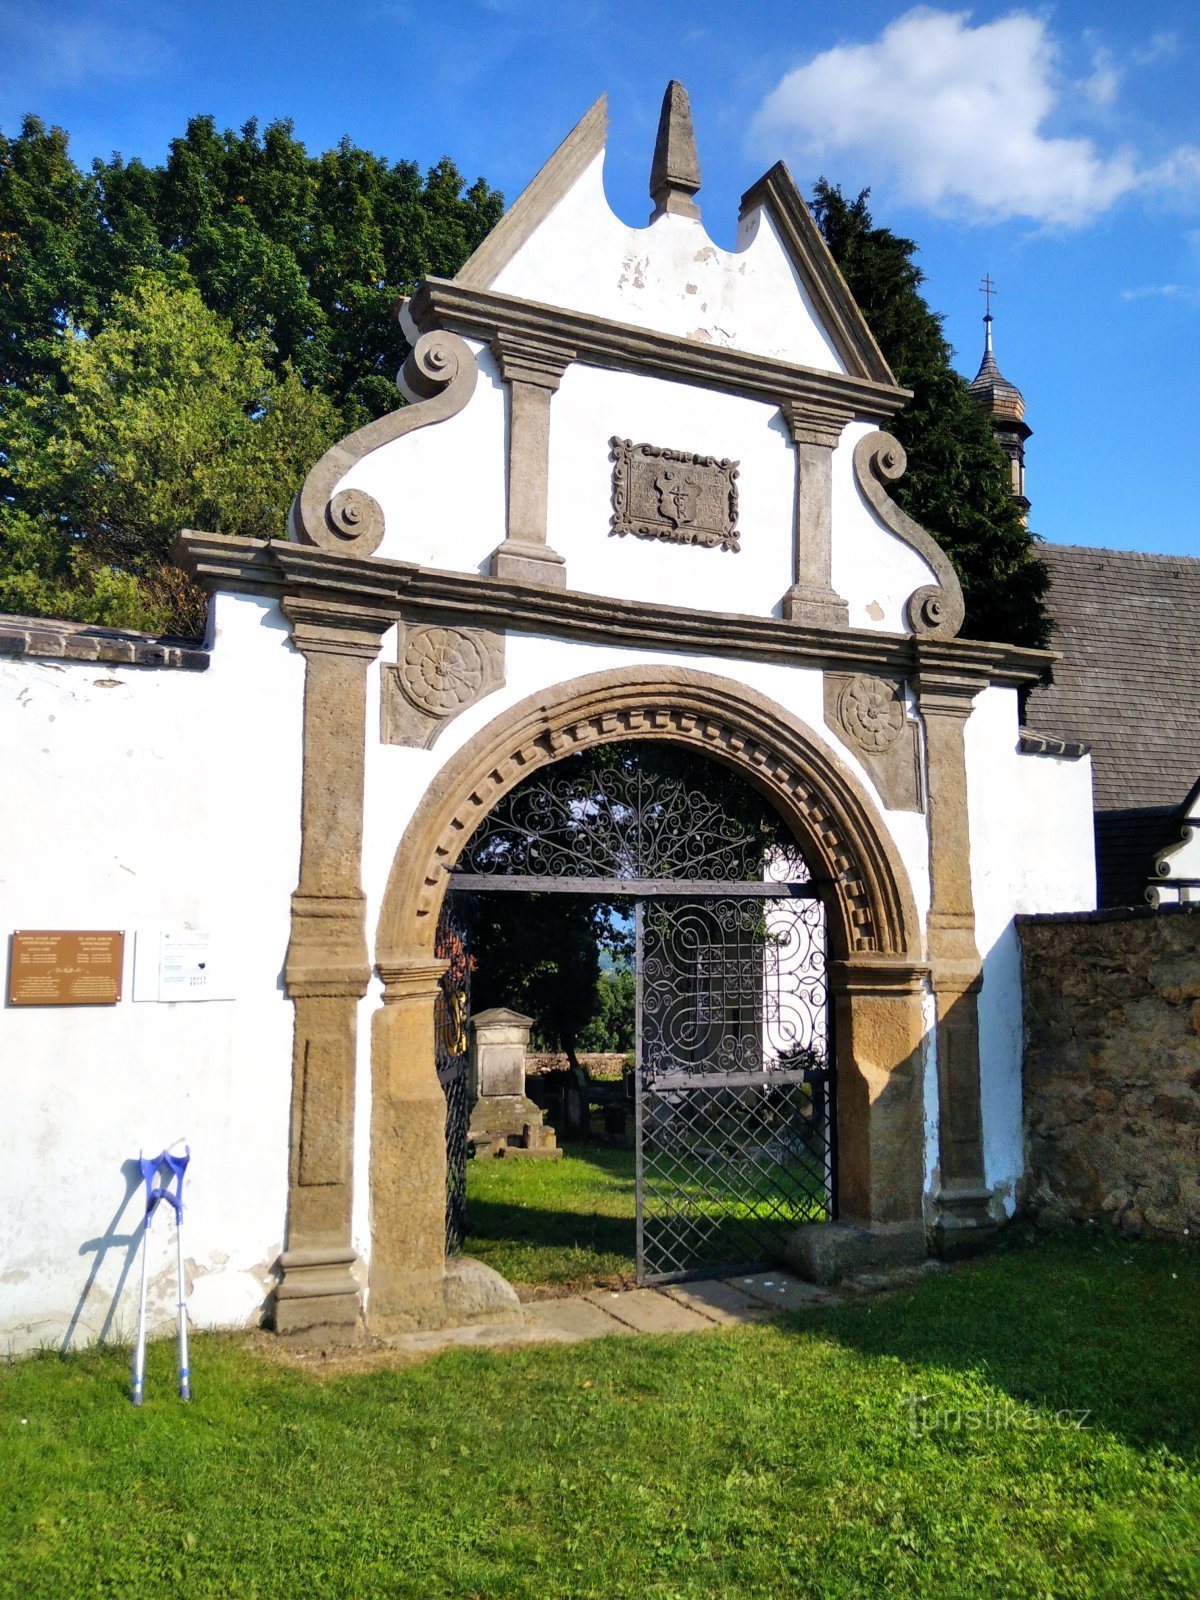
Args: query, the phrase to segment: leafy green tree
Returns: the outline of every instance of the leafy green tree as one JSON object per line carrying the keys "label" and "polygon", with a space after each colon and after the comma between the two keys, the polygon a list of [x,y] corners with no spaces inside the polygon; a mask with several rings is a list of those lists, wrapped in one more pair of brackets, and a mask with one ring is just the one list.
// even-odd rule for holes
{"label": "leafy green tree", "polygon": [[533,1017],[535,1047],[565,1052],[573,1069],[581,1070],[577,1055],[580,1037],[598,1009],[602,949],[618,938],[611,926],[611,907],[587,897],[551,893],[478,895],[470,910],[470,947],[474,964],[472,1006],[478,1010],[502,1004]]}
{"label": "leafy green tree", "polygon": [[579,1046],[582,1050],[601,1052],[628,1052],[635,1048],[636,973],[629,964],[614,965],[601,972],[598,980],[596,1008],[580,1033]]}
{"label": "leafy green tree", "polygon": [[968,394],[967,384],[951,365],[952,350],[944,337],[941,317],[930,310],[919,290],[925,277],[913,259],[918,245],[872,223],[866,189],[851,201],[822,178],[813,189],[812,210],[822,233],[900,384],[913,391],[913,399],[890,426],[908,453],[908,472],[890,490],[897,502],[937,538],[954,563],[963,585],[966,607],[966,635],[1040,647],[1049,642],[1050,624],[1043,604],[1049,576],[1011,494],[1010,469],[986,416]]}
{"label": "leafy green tree", "polygon": [[[181,525],[250,537],[283,536],[289,504],[302,475],[340,431],[340,414],[330,398],[304,387],[289,367],[276,377],[265,337],[238,340],[227,323],[208,308],[194,288],[176,288],[159,276],[142,272],[129,293],[116,294],[102,327],[93,337],[67,337],[61,359],[61,387],[48,384],[22,398],[31,420],[10,450],[9,471],[25,502],[55,508],[35,524],[26,513],[6,514],[6,568],[41,551],[49,592],[83,582],[79,605],[94,620],[128,619],[135,592],[142,602],[138,625],[199,631],[204,602],[170,563],[171,547]],[[12,574],[0,568],[0,585],[12,585]]]}
{"label": "leafy green tree", "polygon": [[[16,137],[0,136],[0,601],[100,621],[194,629],[196,605],[165,561],[163,510],[175,501],[174,532],[185,519],[212,528],[204,507],[218,507],[225,531],[281,532],[279,474],[285,462],[295,471],[284,505],[326,442],[397,405],[393,378],[405,351],[388,314],[393,301],[429,274],[452,275],[500,216],[504,200],[481,179],[468,187],[449,159],[422,175],[414,163],[386,161],[343,140],[337,149],[310,156],[287,121],[220,132],[211,117],[193,118],[160,167],[114,157],[84,173],[71,161],[66,133],[29,116]],[[213,340],[226,343],[222,396],[244,388],[248,410],[241,422],[192,393],[178,451],[151,427],[149,389],[113,377],[104,395],[77,355],[114,323],[128,342],[131,304],[150,282],[189,296],[219,319],[201,362],[216,360]],[[99,462],[87,417],[117,425],[116,455],[150,442],[139,500],[127,473],[110,496],[100,492],[104,472],[121,470],[121,461]],[[240,511],[228,487],[215,487],[231,427],[241,443],[225,462],[243,473]],[[177,363],[169,382],[172,400],[187,388],[185,365]],[[50,446],[65,419],[69,438],[55,453]],[[150,480],[148,466],[184,475]],[[141,595],[146,606],[129,610],[130,594]],[[136,517],[150,517],[141,543]]]}

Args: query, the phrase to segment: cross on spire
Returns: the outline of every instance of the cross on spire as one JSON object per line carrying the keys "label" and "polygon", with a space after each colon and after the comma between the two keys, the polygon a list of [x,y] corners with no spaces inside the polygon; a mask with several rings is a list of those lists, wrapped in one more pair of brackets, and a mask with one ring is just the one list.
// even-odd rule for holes
{"label": "cross on spire", "polygon": [[991,314],[991,298],[998,292],[990,275],[985,273],[984,277],[980,281],[980,292],[984,293],[986,298],[986,315],[990,320]]}

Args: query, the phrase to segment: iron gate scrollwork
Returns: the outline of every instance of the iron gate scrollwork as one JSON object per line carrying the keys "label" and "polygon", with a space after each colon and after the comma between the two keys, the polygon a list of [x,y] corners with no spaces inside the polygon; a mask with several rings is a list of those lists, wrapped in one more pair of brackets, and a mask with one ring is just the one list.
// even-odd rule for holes
{"label": "iron gate scrollwork", "polygon": [[466,1230],[466,1172],[470,1109],[469,1086],[469,1033],[471,960],[466,926],[456,915],[452,896],[446,896],[435,938],[435,954],[449,964],[440,979],[435,1010],[435,1056],[438,1078],[446,1098],[446,1254],[461,1253]]}
{"label": "iron gate scrollwork", "polygon": [[650,1282],[778,1261],[780,1236],[801,1223],[828,1219],[834,1210],[833,1081],[829,1045],[824,906],[816,899],[750,897],[734,893],[719,897],[642,900],[637,910],[639,1004],[637,1096],[639,1281]]}
{"label": "iron gate scrollwork", "polygon": [[640,741],[598,747],[566,757],[512,789],[474,832],[451,875],[451,887],[468,892],[584,893],[629,903],[636,925],[637,1027],[636,1073],[638,1282],[652,1282],[769,1264],[778,1259],[781,1236],[798,1224],[835,1216],[835,1107],[824,901],[795,843],[755,789],[719,763],[663,745]]}

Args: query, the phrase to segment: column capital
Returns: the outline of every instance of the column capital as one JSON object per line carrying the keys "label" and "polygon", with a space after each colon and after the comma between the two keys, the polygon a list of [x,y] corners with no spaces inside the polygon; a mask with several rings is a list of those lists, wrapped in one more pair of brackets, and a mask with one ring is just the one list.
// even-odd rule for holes
{"label": "column capital", "polygon": [[844,428],[851,419],[851,412],[815,405],[811,400],[788,396],[781,401],[780,408],[793,440],[798,445],[808,445],[832,450],[837,446]]}
{"label": "column capital", "polygon": [[870,952],[859,952],[845,959],[832,960],[829,964],[829,977],[838,993],[889,996],[921,993],[931,972],[928,963]]}
{"label": "column capital", "polygon": [[565,345],[506,334],[497,334],[492,340],[490,348],[498,364],[502,378],[509,383],[525,383],[554,392],[557,388],[564,371],[576,358],[575,350]]}
{"label": "column capital", "polygon": [[290,622],[293,644],[305,655],[331,655],[355,657],[367,663],[378,655],[384,635],[397,619],[390,610],[382,610],[372,605],[340,598],[330,600],[288,595],[281,601],[281,608]]}
{"label": "column capital", "polygon": [[449,966],[448,960],[441,957],[382,954],[377,962],[377,970],[384,984],[384,1004],[394,1004],[400,1001],[431,996],[437,993],[439,981]]}
{"label": "column capital", "polygon": [[920,666],[910,680],[917,698],[919,709],[923,716],[957,717],[965,720],[971,713],[975,699],[986,686],[986,682],[975,676],[948,669]]}

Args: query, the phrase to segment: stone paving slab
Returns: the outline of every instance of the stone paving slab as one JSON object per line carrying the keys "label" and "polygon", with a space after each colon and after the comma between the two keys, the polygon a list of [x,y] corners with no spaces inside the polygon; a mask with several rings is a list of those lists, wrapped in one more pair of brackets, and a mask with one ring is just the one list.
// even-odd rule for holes
{"label": "stone paving slab", "polygon": [[572,1339],[585,1339],[613,1334],[628,1335],[634,1331],[632,1326],[612,1315],[600,1305],[584,1297],[535,1302],[527,1305],[525,1311],[531,1325],[535,1328],[562,1334]]}
{"label": "stone paving slab", "polygon": [[740,1292],[777,1311],[793,1311],[830,1303],[833,1297],[816,1285],[804,1282],[788,1273],[780,1271],[769,1271],[746,1275],[738,1275],[722,1280]]}
{"label": "stone paving slab", "polygon": [[663,1286],[661,1292],[678,1303],[691,1309],[718,1325],[728,1326],[767,1321],[774,1313],[774,1307],[727,1282],[720,1280],[704,1280]]}
{"label": "stone paving slab", "polygon": [[583,1296],[583,1300],[600,1308],[638,1332],[665,1333],[702,1331],[715,1325],[712,1319],[654,1289],[640,1288],[618,1292],[591,1290]]}
{"label": "stone paving slab", "polygon": [[841,1297],[802,1281],[785,1272],[763,1272],[730,1277],[618,1291],[597,1288],[575,1297],[528,1302],[523,1307],[524,1321],[470,1325],[397,1335],[386,1342],[399,1354],[418,1360],[450,1347],[502,1349],[535,1345],[572,1343],[612,1335],[683,1333],[767,1321],[780,1313],[836,1302]]}

